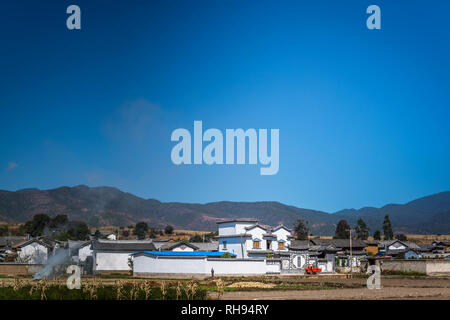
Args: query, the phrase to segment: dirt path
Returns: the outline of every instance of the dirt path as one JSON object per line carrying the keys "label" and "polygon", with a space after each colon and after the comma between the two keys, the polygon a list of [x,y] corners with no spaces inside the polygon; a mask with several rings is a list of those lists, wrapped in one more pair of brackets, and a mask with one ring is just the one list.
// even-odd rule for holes
{"label": "dirt path", "polygon": [[[225,300],[318,300],[346,300],[350,299],[367,300],[392,299],[427,299],[450,300],[450,288],[419,288],[397,287],[385,287],[378,290],[370,290],[366,288],[350,289],[315,290],[295,290],[273,291],[252,291],[230,292],[225,292],[221,299]],[[212,300],[218,297],[211,295]]]}

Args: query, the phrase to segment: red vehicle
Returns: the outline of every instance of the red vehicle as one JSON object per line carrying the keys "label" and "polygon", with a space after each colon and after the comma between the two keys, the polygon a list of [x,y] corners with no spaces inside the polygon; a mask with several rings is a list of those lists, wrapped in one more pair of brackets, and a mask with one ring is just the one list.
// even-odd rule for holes
{"label": "red vehicle", "polygon": [[314,274],[318,273],[322,271],[322,269],[317,267],[313,265],[309,265],[305,267],[305,272],[308,274]]}

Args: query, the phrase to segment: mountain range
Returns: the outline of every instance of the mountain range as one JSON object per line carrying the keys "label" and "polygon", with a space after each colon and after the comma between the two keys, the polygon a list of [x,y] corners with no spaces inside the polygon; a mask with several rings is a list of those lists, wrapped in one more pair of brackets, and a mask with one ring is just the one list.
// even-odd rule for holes
{"label": "mountain range", "polygon": [[275,226],[281,224],[292,228],[297,219],[307,220],[313,235],[333,235],[338,220],[345,219],[352,226],[356,226],[356,222],[360,217],[367,223],[371,233],[376,230],[381,230],[384,217],[388,213],[395,233],[450,234],[450,191],[434,194],[403,204],[388,204],[380,208],[366,207],[359,209],[347,209],[332,213],[295,207],[277,202],[236,202],[226,201],[201,204],[170,202],[163,202],[153,199],[144,199],[112,187],[91,187],[80,185],[73,187],[61,187],[49,190],[25,189],[14,191],[0,190],[0,221],[9,222],[24,222],[32,218],[34,214],[43,213],[53,216],[60,214],[67,214],[69,219],[85,221],[92,227],[111,225],[120,226],[132,225],[140,221],[146,221],[151,227],[162,228],[169,224],[178,229],[216,231],[216,222],[224,219],[237,218],[258,218],[263,225]]}

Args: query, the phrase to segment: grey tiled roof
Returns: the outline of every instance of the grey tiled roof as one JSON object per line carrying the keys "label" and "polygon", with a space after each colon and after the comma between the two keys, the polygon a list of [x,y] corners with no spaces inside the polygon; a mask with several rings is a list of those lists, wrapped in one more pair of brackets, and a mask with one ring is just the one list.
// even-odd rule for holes
{"label": "grey tiled roof", "polygon": [[93,250],[108,251],[127,251],[131,252],[142,251],[152,251],[156,250],[156,248],[152,241],[142,240],[97,240],[92,243]]}
{"label": "grey tiled roof", "polygon": [[218,251],[218,247],[219,245],[217,241],[212,241],[214,242],[208,242],[202,243],[204,242],[198,242],[190,243],[198,248],[198,251]]}
{"label": "grey tiled roof", "polygon": [[179,242],[168,242],[161,246],[161,250],[172,250],[178,247],[182,246],[186,246],[191,248],[194,250],[198,250],[198,247],[191,243],[181,241]]}
{"label": "grey tiled roof", "polygon": [[289,248],[293,249],[302,250],[307,250],[311,244],[309,240],[292,240],[290,244]]}
{"label": "grey tiled roof", "polygon": [[254,224],[248,227],[245,227],[246,230],[248,230],[252,229],[256,227],[258,227],[262,229],[267,231],[267,228],[257,223],[255,224]]}
{"label": "grey tiled roof", "polygon": [[248,218],[237,218],[235,219],[231,219],[219,221],[215,222],[218,224],[232,222],[247,222],[258,223],[258,220],[256,219]]}
{"label": "grey tiled roof", "polygon": [[264,237],[269,237],[276,238],[277,236],[275,234],[265,233],[261,235]]}
{"label": "grey tiled roof", "polygon": [[25,237],[21,236],[23,237],[11,236],[12,237],[7,236],[5,237],[0,237],[0,247],[8,247],[8,248],[16,245],[20,243],[25,241]]}
{"label": "grey tiled roof", "polygon": [[16,248],[21,248],[26,246],[35,242],[39,244],[48,248],[52,248],[54,246],[54,242],[53,244],[51,243],[47,240],[47,241],[43,239],[36,239],[36,238],[34,239],[26,240],[15,244],[13,247]]}
{"label": "grey tiled roof", "polygon": [[81,248],[87,245],[90,245],[91,243],[91,241],[78,241],[68,240],[68,248]]}
{"label": "grey tiled roof", "polygon": [[252,235],[250,234],[229,234],[225,235],[221,235],[215,236],[218,238],[233,237],[252,237]]}
{"label": "grey tiled roof", "polygon": [[419,250],[421,248],[416,243],[409,241],[404,241],[396,239],[392,240],[383,240],[379,242],[379,248],[384,248],[385,246],[389,246],[396,242],[399,242],[411,249]]}
{"label": "grey tiled roof", "polygon": [[[311,239],[311,242],[317,245],[320,245],[327,246],[331,245],[337,248],[350,248],[350,240],[348,239]],[[357,239],[352,239],[352,247],[355,248],[364,248],[367,246],[365,242],[361,240]]]}
{"label": "grey tiled roof", "polygon": [[279,225],[273,229],[272,232],[274,232],[279,229],[282,228],[286,229],[287,231],[292,232],[292,230],[283,225]]}

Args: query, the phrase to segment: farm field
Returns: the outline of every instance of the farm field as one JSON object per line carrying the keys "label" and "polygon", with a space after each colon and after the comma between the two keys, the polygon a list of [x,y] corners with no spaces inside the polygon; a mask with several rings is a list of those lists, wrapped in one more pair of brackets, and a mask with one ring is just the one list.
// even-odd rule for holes
{"label": "farm field", "polygon": [[[75,291],[65,288],[65,279],[52,280],[43,284],[28,278],[0,278],[0,298],[5,299],[8,293],[13,294],[12,288],[16,287],[23,288],[26,300],[26,294],[33,286],[35,291],[33,299],[40,299],[42,287],[46,287],[49,293],[44,299],[102,299],[143,300],[147,293],[148,299],[186,299],[233,300],[312,300],[321,299],[332,300],[353,299],[364,300],[395,299],[427,299],[450,300],[450,277],[404,276],[382,276],[381,290],[370,290],[366,288],[366,277],[361,275],[351,279],[340,276],[275,276],[219,277],[214,278],[206,277],[199,279],[168,279],[160,278],[144,279],[134,278],[126,274],[121,274],[82,278],[82,290]],[[50,290],[51,287],[59,287],[60,293]]]}
{"label": "farm field", "polygon": [[227,300],[282,300],[286,299],[291,300],[295,299],[302,300],[353,300],[408,299],[417,299],[450,300],[450,278],[414,277],[410,277],[382,276],[381,284],[382,288],[378,290],[370,290],[365,287],[366,282],[366,278],[342,279],[337,278],[333,279],[327,279],[325,284],[322,279],[310,279],[298,280],[298,284],[307,282],[311,285],[315,284],[331,287],[331,289],[321,290],[273,290],[243,291],[225,292],[221,298]]}

